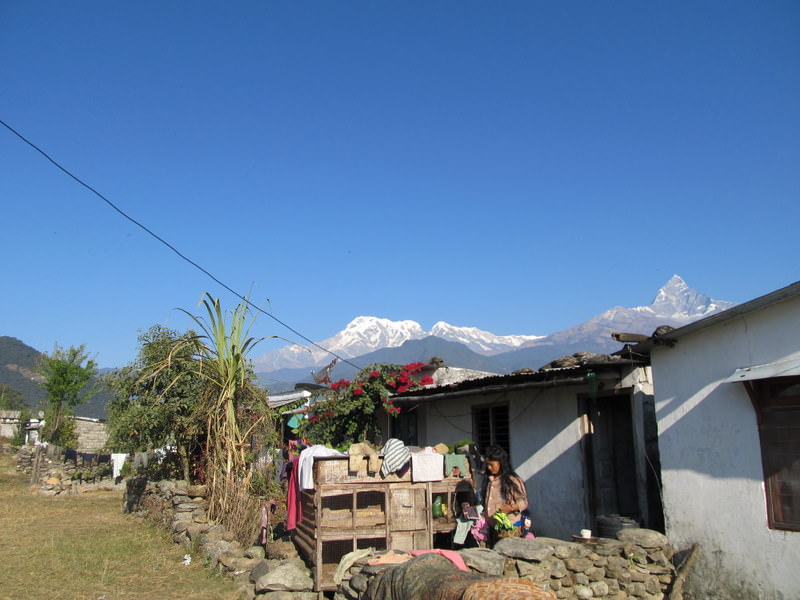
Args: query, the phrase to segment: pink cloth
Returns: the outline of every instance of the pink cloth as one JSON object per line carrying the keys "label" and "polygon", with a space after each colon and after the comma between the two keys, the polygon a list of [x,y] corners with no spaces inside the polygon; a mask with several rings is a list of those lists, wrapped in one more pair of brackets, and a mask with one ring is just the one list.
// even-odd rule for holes
{"label": "pink cloth", "polygon": [[470,572],[460,554],[457,552],[452,550],[434,549],[428,550],[413,550],[409,553],[414,556],[419,556],[425,554],[433,553],[438,554],[448,559],[461,571]]}
{"label": "pink cloth", "polygon": [[294,530],[298,521],[302,521],[302,516],[301,493],[299,488],[298,469],[299,456],[295,456],[291,462],[291,470],[288,482],[287,497],[286,501],[287,507],[287,517],[286,526],[287,530]]}

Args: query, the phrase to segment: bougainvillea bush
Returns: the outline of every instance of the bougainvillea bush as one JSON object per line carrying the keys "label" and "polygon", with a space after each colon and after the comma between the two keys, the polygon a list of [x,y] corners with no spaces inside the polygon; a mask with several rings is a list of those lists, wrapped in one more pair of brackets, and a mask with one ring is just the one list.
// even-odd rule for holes
{"label": "bougainvillea bush", "polygon": [[402,411],[392,400],[391,395],[413,390],[434,383],[430,377],[419,375],[425,364],[419,362],[401,366],[390,364],[375,364],[359,371],[351,382],[343,379],[332,383],[325,399],[308,408],[298,432],[310,444],[324,444],[334,447],[346,448],[351,443],[367,440],[375,441],[380,428],[375,419],[376,412],[381,406],[390,417],[397,417]]}

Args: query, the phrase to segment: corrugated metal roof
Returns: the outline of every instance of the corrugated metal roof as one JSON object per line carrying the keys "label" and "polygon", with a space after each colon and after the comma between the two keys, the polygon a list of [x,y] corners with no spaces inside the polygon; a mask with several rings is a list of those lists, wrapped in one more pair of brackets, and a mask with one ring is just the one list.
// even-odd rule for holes
{"label": "corrugated metal roof", "polygon": [[293,391],[269,395],[267,401],[269,408],[276,408],[286,405],[295,401],[308,398],[312,396],[311,392],[304,390],[295,390]]}
{"label": "corrugated metal roof", "polygon": [[733,374],[724,380],[726,382],[736,382],[777,377],[793,376],[800,375],[800,358],[795,358],[759,365],[755,365],[736,369]]}
{"label": "corrugated metal roof", "polygon": [[490,391],[514,388],[537,387],[553,387],[565,385],[578,385],[584,383],[585,375],[591,372],[611,370],[621,366],[642,365],[641,361],[622,359],[606,362],[597,362],[574,367],[567,367],[542,370],[532,373],[522,373],[502,375],[498,375],[468,380],[443,386],[430,386],[423,389],[406,392],[392,397],[394,401],[419,401],[446,395],[451,396],[469,393],[473,390],[483,390]]}

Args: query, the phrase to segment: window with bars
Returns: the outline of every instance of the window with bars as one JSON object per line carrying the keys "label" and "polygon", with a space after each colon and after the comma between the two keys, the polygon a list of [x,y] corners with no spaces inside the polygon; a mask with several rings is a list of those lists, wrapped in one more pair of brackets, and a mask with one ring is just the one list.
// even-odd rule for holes
{"label": "window with bars", "polygon": [[510,453],[509,416],[509,408],[508,404],[495,405],[479,407],[473,407],[472,411],[473,421],[473,438],[480,452],[483,453],[492,444],[498,445]]}
{"label": "window with bars", "polygon": [[758,415],[760,437],[769,527],[773,529],[800,531],[800,377],[784,377],[752,381],[750,390]]}

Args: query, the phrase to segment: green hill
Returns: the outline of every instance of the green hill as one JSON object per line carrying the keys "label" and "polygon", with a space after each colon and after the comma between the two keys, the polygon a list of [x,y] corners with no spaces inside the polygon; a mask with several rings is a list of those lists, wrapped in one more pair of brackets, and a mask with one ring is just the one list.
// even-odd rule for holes
{"label": "green hill", "polygon": [[[15,338],[7,336],[0,336],[0,384],[4,384],[17,391],[22,395],[25,405],[35,411],[43,409],[47,402],[45,390],[39,385],[43,378],[35,371],[42,353]],[[95,418],[105,418],[105,405],[111,400],[111,393],[103,387],[99,392],[92,397],[88,402],[76,408],[76,415]]]}

